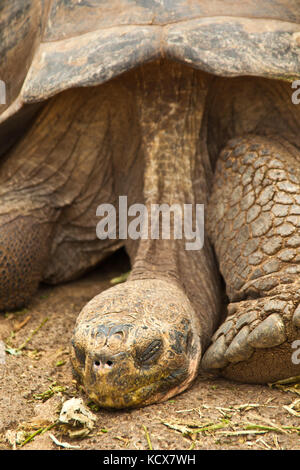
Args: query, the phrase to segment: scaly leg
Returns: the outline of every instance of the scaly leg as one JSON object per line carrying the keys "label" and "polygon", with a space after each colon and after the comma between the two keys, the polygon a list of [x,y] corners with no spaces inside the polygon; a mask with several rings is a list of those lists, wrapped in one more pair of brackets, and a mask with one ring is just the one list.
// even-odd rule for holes
{"label": "scaly leg", "polygon": [[221,154],[217,166],[209,209],[209,231],[226,284],[227,292],[230,301],[227,319],[215,333],[211,344],[202,361],[203,368],[220,370],[225,377],[247,382],[260,383],[269,382],[300,374],[300,366],[292,360],[293,352],[292,345],[295,340],[300,339],[300,234],[300,174],[299,169],[300,155],[298,150],[287,142],[274,136],[266,137],[251,136],[232,140]]}

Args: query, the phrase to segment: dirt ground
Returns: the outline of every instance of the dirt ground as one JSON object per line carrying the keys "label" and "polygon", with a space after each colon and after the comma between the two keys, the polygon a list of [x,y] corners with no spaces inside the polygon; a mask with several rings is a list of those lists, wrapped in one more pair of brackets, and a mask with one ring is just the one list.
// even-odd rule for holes
{"label": "dirt ground", "polygon": [[[98,409],[90,402],[73,380],[69,356],[69,343],[77,314],[86,302],[101,291],[111,286],[110,280],[128,270],[127,261],[121,253],[107,261],[95,271],[78,281],[55,287],[41,286],[30,306],[22,311],[0,315],[0,339],[6,346],[5,363],[0,364],[0,449],[46,450],[63,449],[58,443],[68,444],[81,449],[127,450],[132,449],[176,450],[199,449],[300,449],[300,385],[279,388],[234,383],[202,373],[189,390],[166,402],[131,411],[109,411]],[[62,402],[80,396],[96,417],[96,425],[87,435],[76,437],[69,433],[76,428],[56,424]]]}

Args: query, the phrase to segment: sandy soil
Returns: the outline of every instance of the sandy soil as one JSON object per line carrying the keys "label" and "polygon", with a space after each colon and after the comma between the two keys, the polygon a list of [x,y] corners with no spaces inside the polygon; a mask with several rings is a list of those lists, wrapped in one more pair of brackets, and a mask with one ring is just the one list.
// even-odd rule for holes
{"label": "sandy soil", "polygon": [[[55,287],[41,286],[30,306],[22,311],[0,316],[0,339],[10,348],[5,356],[5,364],[0,365],[0,449],[59,449],[49,435],[53,435],[60,441],[84,449],[157,449],[161,450],[210,449],[300,449],[300,386],[291,387],[290,391],[268,387],[234,383],[202,373],[190,389],[170,401],[136,410],[116,412],[92,409],[96,417],[96,425],[88,435],[80,438],[70,437],[67,426],[56,425],[49,429],[56,420],[63,401],[76,397],[82,397],[86,405],[90,402],[77,386],[72,377],[69,356],[69,344],[76,317],[83,305],[95,295],[110,286],[110,280],[128,269],[125,258],[121,255],[105,262],[102,266],[79,281]],[[16,349],[21,347],[21,354],[16,355]]]}

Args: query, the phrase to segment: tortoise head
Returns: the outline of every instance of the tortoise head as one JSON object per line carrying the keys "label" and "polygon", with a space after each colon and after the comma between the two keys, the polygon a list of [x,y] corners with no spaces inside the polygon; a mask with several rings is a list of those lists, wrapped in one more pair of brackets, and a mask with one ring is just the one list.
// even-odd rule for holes
{"label": "tortoise head", "polygon": [[141,406],[167,399],[185,389],[196,376],[201,355],[199,328],[194,312],[186,296],[175,284],[157,280],[143,280],[139,281],[128,281],[112,288],[97,296],[84,307],[78,319],[72,343],[72,362],[75,375],[79,377],[89,397],[101,406],[108,408],[127,408]]}

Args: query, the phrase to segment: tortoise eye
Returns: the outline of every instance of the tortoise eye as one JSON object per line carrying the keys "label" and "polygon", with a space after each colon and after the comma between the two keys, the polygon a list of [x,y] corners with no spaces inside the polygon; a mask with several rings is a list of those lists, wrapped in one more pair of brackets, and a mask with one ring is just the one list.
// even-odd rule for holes
{"label": "tortoise eye", "polygon": [[138,352],[137,354],[137,358],[138,362],[142,365],[149,365],[156,361],[161,354],[163,344],[161,340],[154,340],[143,350]]}

